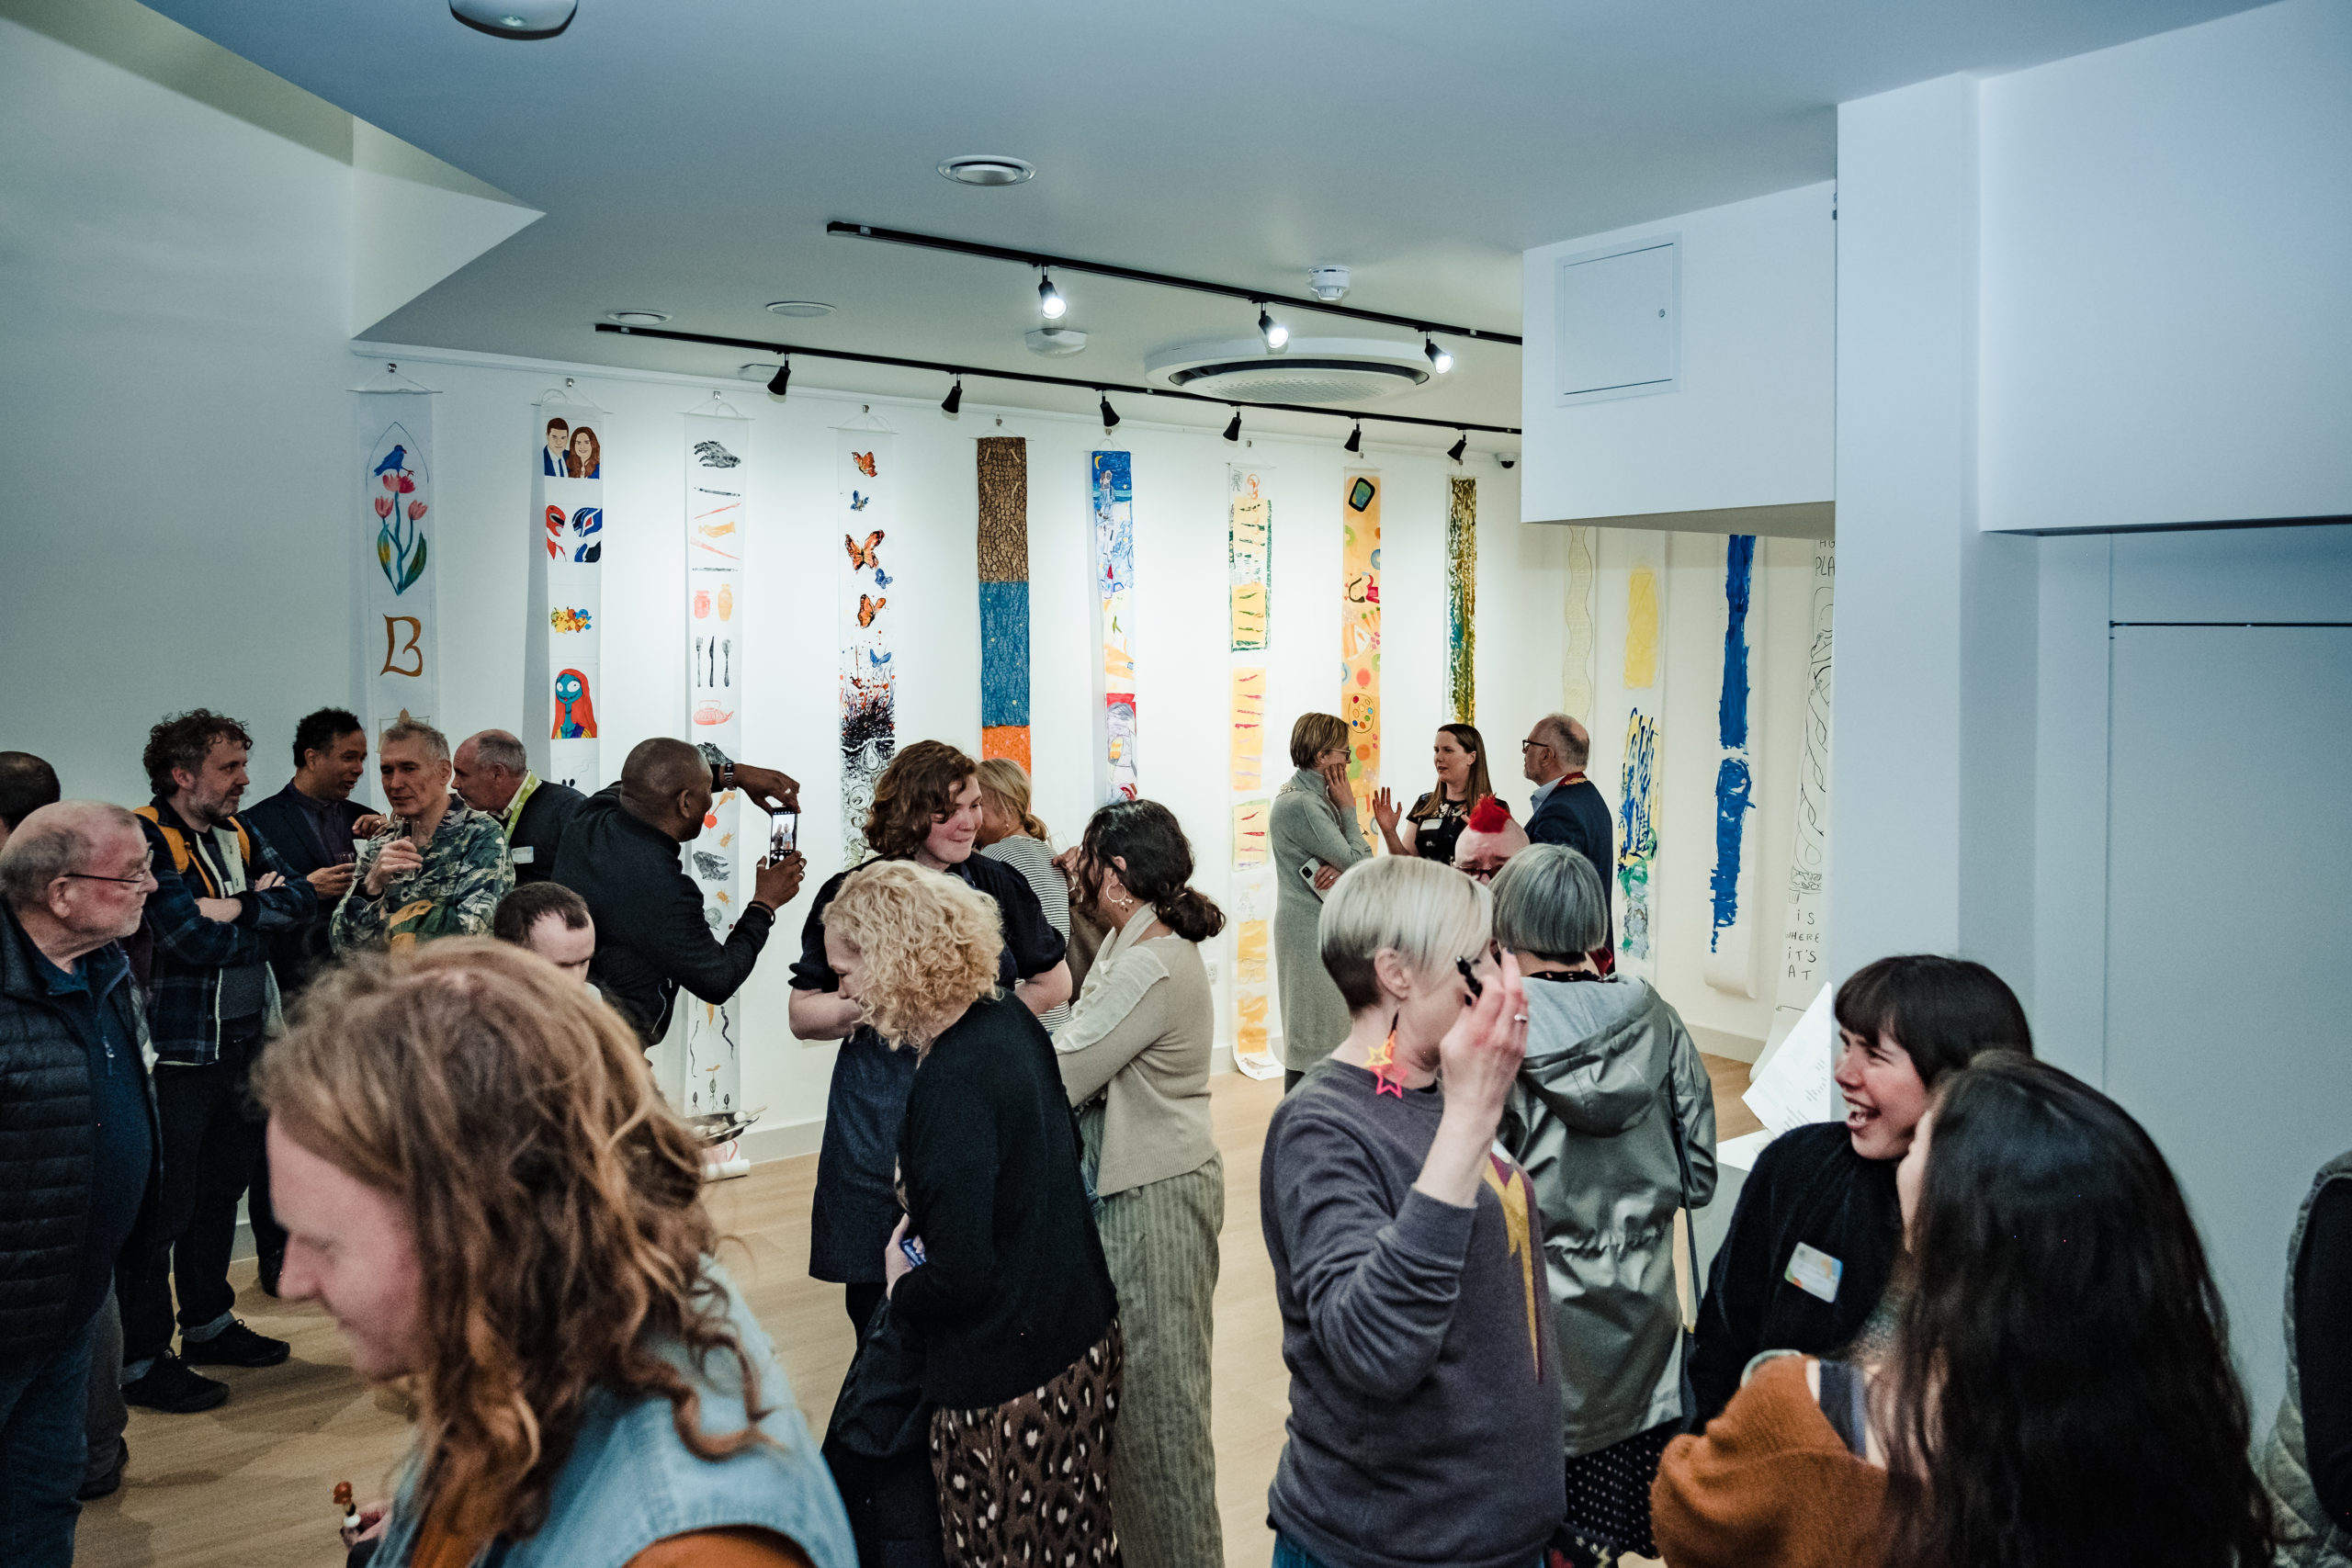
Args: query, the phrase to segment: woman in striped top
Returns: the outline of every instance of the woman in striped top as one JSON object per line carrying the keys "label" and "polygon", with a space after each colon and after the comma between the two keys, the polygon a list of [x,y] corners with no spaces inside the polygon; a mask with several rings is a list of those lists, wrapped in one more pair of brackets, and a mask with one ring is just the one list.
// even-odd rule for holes
{"label": "woman in striped top", "polygon": [[[1034,890],[1050,924],[1068,941],[1070,931],[1069,884],[1056,864],[1046,825],[1030,812],[1031,780],[1019,763],[1006,758],[990,758],[978,762],[978,776],[982,791],[980,826],[977,840],[980,853],[1017,869]],[[1049,1033],[1057,1030],[1070,1017],[1071,1006],[1064,1002],[1039,1016]]]}

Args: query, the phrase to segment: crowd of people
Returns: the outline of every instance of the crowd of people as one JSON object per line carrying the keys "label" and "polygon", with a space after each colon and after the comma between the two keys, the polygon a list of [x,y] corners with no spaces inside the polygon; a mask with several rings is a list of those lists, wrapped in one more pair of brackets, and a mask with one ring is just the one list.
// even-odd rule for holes
{"label": "crowd of people", "polygon": [[[797,853],[762,863],[732,929],[715,931],[680,861],[723,791],[797,810],[794,780],[674,739],[645,740],[594,795],[536,777],[515,736],[396,722],[373,741],[386,813],[353,802],[371,741],[351,713],[323,708],[295,728],[292,782],[249,810],[245,727],[201,708],[153,727],[141,807],[68,798],[48,763],[0,751],[0,1562],[68,1564],[80,1503],[121,1484],[128,1405],[187,1414],[231,1397],[202,1368],[276,1366],[290,1349],[239,1320],[228,1271],[243,1202],[266,1292],[326,1307],[368,1381],[407,1380],[417,1431],[390,1497],[353,1506],[346,1544],[381,1568],[603,1562],[648,1568],[1035,1563],[1221,1565],[1210,1372],[1227,1182],[1212,1121],[1213,941],[1226,926],[1176,815],[1150,799],[1104,805],[1058,852],[1019,766],[928,739],[900,748],[876,784],[862,853],[816,889],[791,969],[792,1032],[837,1042],[811,1217],[810,1274],[841,1286],[858,1347],[822,1438],[807,1429],[776,1350],[718,1258],[696,1133],[660,1097],[645,1057],[683,991],[718,1003],[742,987],[807,870]],[[1713,1093],[1690,1029],[1653,986],[1615,968],[1611,823],[1576,719],[1548,715],[1521,742],[1526,821],[1498,799],[1478,730],[1442,727],[1430,791],[1357,814],[1340,717],[1303,715],[1270,819],[1285,1090],[1261,1152],[1259,1208],[1289,1376],[1287,1437],[1266,1499],[1278,1568],[1579,1568],[1633,1553],[1676,1566],[2352,1563],[2352,1153],[2322,1168],[2298,1217],[2287,1269],[2288,1396],[2260,1458],[2203,1245],[2164,1156],[2120,1106],[2036,1056],[2024,1009],[1992,970],[1950,956],[1893,955],[1862,967],[1835,995],[1843,1122],[1796,1129],[1765,1148],[1686,1307],[1675,1232],[1718,1188]]]}

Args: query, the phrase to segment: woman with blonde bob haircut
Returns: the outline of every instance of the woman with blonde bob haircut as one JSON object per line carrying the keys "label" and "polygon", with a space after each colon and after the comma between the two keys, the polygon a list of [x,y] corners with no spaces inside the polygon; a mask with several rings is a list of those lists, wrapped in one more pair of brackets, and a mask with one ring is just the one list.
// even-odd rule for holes
{"label": "woman with blonde bob haircut", "polygon": [[1120,1391],[1122,1348],[1112,1283],[1080,1175],[1077,1139],[1052,1044],[1034,1012],[999,987],[999,905],[982,892],[910,863],[884,861],[850,873],[825,913],[824,953],[842,996],[887,1042],[919,1057],[898,1149],[906,1213],[883,1251],[887,1320],[901,1322],[922,1341],[921,1386],[931,1414],[930,1455],[946,1558],[952,1563],[1024,1562],[1115,1563],[1119,1555],[1108,1490],[1109,1455]]}
{"label": "woman with blonde bob haircut", "polygon": [[540,957],[487,939],[456,938],[401,956],[360,955],[316,983],[292,1031],[266,1051],[252,1076],[278,1180],[277,1215],[289,1234],[280,1293],[323,1303],[350,1342],[356,1371],[376,1382],[409,1377],[420,1407],[416,1441],[393,1501],[365,1511],[382,1568],[441,1568],[472,1562],[497,1542],[506,1568],[595,1561],[656,1568],[685,1563],[846,1568],[854,1561],[846,1521],[769,1340],[713,1256],[718,1238],[704,1205],[697,1143],[653,1088],[636,1034],[620,1015]]}
{"label": "woman with blonde bob haircut", "polygon": [[1528,1000],[1513,957],[1490,958],[1487,890],[1451,868],[1415,857],[1385,857],[1355,866],[1339,879],[1318,923],[1320,956],[1352,1015],[1347,1038],[1273,1112],[1261,1169],[1261,1226],[1273,1265],[1290,1384],[1288,1438],[1269,1496],[1276,1568],[1382,1564],[1515,1568],[1538,1562],[1564,1508],[1561,1419],[1542,1256],[1542,1220],[1525,1172],[1495,1150],[1495,1137],[1525,1045]]}

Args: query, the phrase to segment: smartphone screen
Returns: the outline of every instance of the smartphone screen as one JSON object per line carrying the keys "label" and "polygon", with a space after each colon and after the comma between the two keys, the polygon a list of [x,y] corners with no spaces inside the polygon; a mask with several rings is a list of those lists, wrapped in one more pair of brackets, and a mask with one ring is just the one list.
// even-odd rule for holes
{"label": "smartphone screen", "polygon": [[798,812],[781,812],[771,815],[770,861],[779,861],[796,851]]}

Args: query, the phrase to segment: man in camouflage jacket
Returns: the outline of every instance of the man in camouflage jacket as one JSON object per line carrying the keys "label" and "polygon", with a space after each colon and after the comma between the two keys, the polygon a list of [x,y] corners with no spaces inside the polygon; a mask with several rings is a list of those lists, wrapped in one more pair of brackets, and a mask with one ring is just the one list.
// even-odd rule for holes
{"label": "man in camouflage jacket", "polygon": [[445,935],[489,933],[494,907],[514,884],[505,837],[497,818],[469,807],[449,793],[452,751],[445,736],[428,725],[405,718],[386,728],[379,746],[380,777],[397,828],[366,845],[358,856],[353,886],[335,911],[330,934],[337,954],[370,947],[400,949]]}

